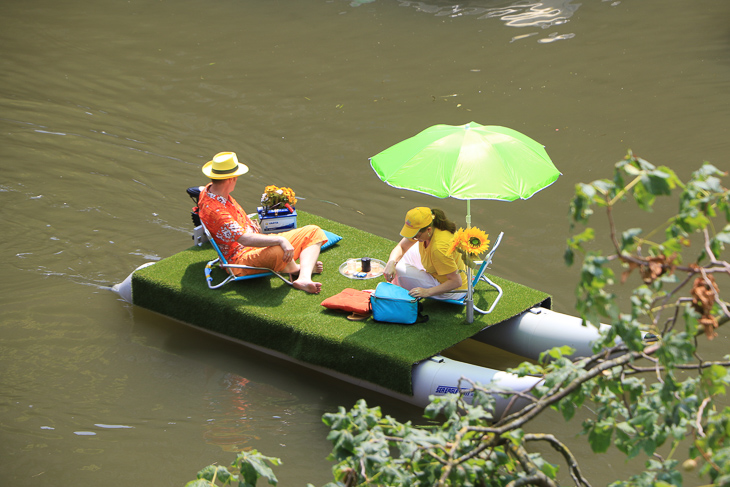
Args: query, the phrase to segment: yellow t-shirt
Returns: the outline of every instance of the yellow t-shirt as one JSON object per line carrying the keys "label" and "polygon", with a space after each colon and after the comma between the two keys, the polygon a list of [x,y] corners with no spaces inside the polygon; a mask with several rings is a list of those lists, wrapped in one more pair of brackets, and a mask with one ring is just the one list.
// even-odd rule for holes
{"label": "yellow t-shirt", "polygon": [[[436,278],[441,284],[447,280],[447,275],[458,270],[465,274],[465,265],[460,254],[455,251],[450,257],[447,253],[455,235],[447,231],[434,228],[434,232],[427,248],[423,242],[419,242],[419,250],[422,264],[425,270]],[[455,290],[467,290],[467,284],[466,275],[462,273],[462,286]]]}

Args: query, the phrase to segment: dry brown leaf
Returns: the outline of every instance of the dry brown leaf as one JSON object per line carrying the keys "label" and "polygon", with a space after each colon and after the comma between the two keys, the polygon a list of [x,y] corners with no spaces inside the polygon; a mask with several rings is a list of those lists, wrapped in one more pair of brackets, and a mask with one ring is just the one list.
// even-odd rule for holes
{"label": "dry brown leaf", "polygon": [[628,265],[628,269],[627,269],[622,273],[621,282],[622,284],[625,283],[629,276],[633,271],[635,269],[640,265],[635,262],[629,262]]}
{"label": "dry brown leaf", "polygon": [[710,341],[717,336],[715,330],[718,326],[717,319],[711,314],[715,301],[715,297],[719,290],[713,276],[710,275],[705,277],[698,277],[694,280],[692,289],[690,293],[692,297],[693,306],[696,311],[702,315],[699,322],[704,328],[705,334]]}
{"label": "dry brown leaf", "polygon": [[[650,284],[663,275],[666,274],[670,275],[674,273],[676,266],[675,261],[677,256],[676,253],[668,258],[664,255],[656,256],[644,259],[645,263],[640,265],[640,273],[645,284]],[[632,269],[630,266],[629,273]]]}

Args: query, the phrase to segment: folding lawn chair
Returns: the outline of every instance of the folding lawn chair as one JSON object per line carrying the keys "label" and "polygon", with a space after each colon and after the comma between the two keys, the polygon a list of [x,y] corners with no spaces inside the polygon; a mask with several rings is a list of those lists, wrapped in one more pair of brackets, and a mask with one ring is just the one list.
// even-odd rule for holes
{"label": "folding lawn chair", "polygon": [[[292,282],[280,274],[268,268],[260,267],[256,267],[239,264],[232,264],[228,263],[215,241],[205,226],[201,221],[201,225],[209,241],[218,254],[217,258],[207,263],[205,269],[205,276],[209,289],[216,289],[221,287],[231,281],[239,281],[252,279],[267,276],[275,275],[286,283],[292,286]],[[217,284],[213,285],[213,279],[211,275],[212,270],[216,265],[227,272],[228,276],[221,282]],[[232,269],[244,269],[261,270],[266,272],[257,273],[240,276],[235,276]]]}
{"label": "folding lawn chair", "polygon": [[[474,310],[482,314],[487,314],[491,313],[501,298],[503,294],[501,287],[488,278],[485,274],[486,269],[491,262],[494,255],[502,239],[504,232],[500,232],[490,252],[486,255],[474,277],[472,283],[472,289],[475,290],[479,281],[484,281],[493,287],[498,291],[498,295],[491,305],[489,309],[485,311],[472,304]],[[466,306],[467,296],[468,298],[466,291],[463,297],[456,299],[438,300],[441,301]]]}

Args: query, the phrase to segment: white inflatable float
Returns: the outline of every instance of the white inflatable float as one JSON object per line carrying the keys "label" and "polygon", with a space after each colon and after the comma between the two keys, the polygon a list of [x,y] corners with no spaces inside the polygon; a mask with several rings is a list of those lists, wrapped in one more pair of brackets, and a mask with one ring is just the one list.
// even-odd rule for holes
{"label": "white inflatable float", "polygon": [[599,338],[601,331],[611,329],[609,325],[601,324],[599,328],[591,325],[584,326],[581,319],[543,308],[533,308],[508,320],[485,329],[472,337],[473,339],[530,359],[537,360],[541,353],[552,348],[567,345],[575,349],[573,357],[586,356],[592,355],[592,343]]}
{"label": "white inflatable float", "polygon": [[[540,377],[524,377],[491,368],[451,359],[440,355],[436,355],[413,366],[412,374],[413,396],[393,391],[376,384],[326,368],[306,363],[270,349],[226,336],[186,323],[187,325],[244,345],[248,347],[344,381],[397,399],[423,408],[430,403],[430,397],[454,393],[469,386],[462,378],[485,384],[492,383],[499,391],[527,392],[540,382]],[[529,359],[537,359],[542,352],[556,346],[569,345],[576,350],[575,356],[591,354],[591,343],[599,337],[599,330],[592,326],[583,326],[581,319],[542,308],[533,308],[509,320],[492,326],[476,334],[473,339]],[[124,281],[111,288],[126,301],[132,304],[132,273]],[[510,400],[495,394],[497,401],[495,416],[503,414]],[[514,403],[514,407],[521,407],[525,400]],[[154,264],[149,262],[139,268]]]}

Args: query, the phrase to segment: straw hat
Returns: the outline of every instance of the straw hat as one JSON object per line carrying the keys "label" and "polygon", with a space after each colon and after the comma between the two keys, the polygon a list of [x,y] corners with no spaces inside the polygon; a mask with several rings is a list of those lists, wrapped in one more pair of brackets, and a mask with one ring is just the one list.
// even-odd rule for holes
{"label": "straw hat", "polygon": [[236,154],[233,152],[220,152],[214,156],[213,160],[209,161],[203,166],[202,171],[206,176],[212,179],[226,179],[242,175],[248,172],[248,168],[244,163],[239,163]]}
{"label": "straw hat", "polygon": [[431,209],[426,207],[418,207],[412,209],[406,214],[405,223],[400,233],[404,238],[413,238],[421,229],[430,225],[434,218]]}

